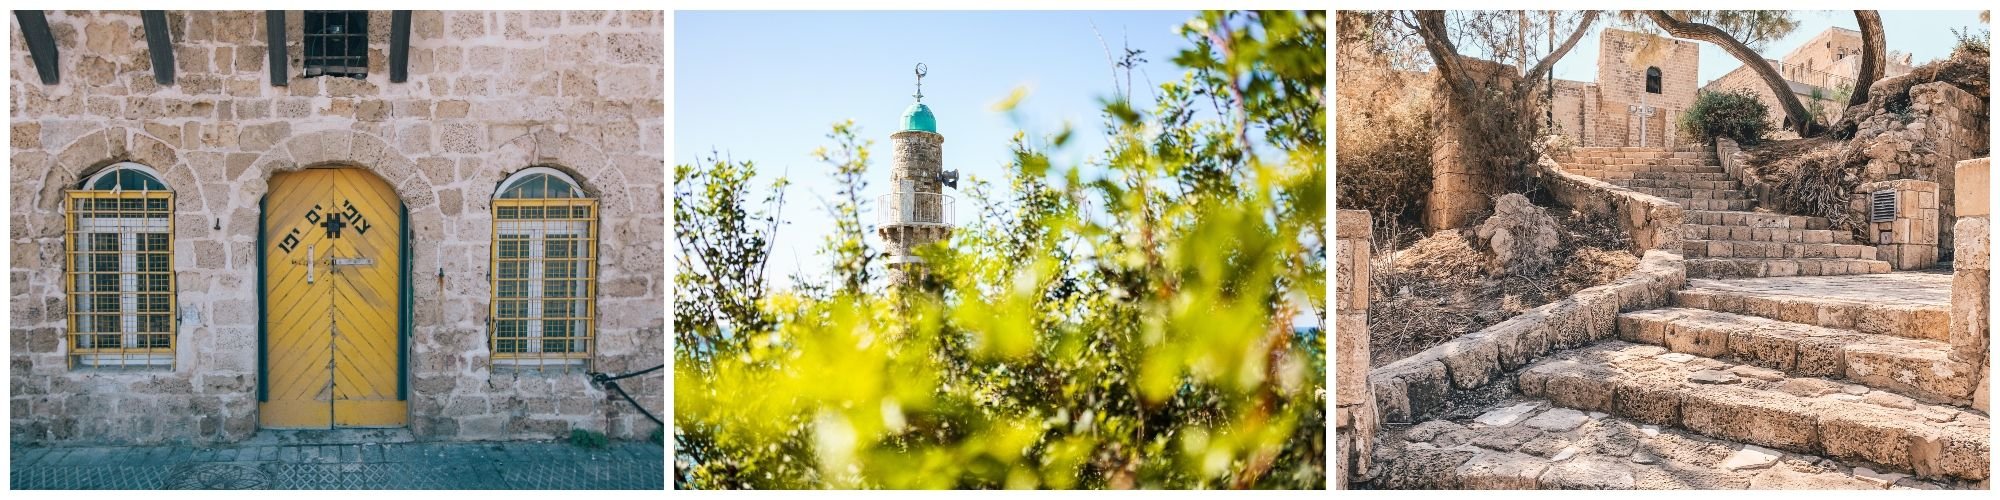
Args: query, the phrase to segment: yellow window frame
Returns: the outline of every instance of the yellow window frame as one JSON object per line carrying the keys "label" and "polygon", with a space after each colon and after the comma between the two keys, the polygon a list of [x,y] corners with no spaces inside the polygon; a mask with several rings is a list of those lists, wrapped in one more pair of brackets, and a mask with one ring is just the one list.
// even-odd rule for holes
{"label": "yellow window frame", "polygon": [[[170,191],[146,190],[67,190],[65,198],[65,277],[67,332],[65,340],[69,368],[124,369],[175,369],[178,325],[177,282],[174,273],[174,194]],[[83,235],[114,235],[114,248],[107,249],[95,244],[79,244]],[[115,271],[87,269],[85,263],[99,264],[104,256],[115,256]],[[148,234],[160,234],[163,241],[158,249],[139,248]],[[99,308],[107,297],[117,310],[108,312]],[[116,330],[105,331],[106,319],[115,321]],[[117,287],[113,290],[98,290],[99,282]]]}
{"label": "yellow window frame", "polygon": [[[493,202],[493,230],[490,277],[489,344],[492,366],[558,371],[587,371],[595,350],[598,241],[598,201],[591,198],[496,198]],[[550,257],[555,248],[568,248],[570,253]],[[550,295],[550,288],[562,290],[559,295]]]}

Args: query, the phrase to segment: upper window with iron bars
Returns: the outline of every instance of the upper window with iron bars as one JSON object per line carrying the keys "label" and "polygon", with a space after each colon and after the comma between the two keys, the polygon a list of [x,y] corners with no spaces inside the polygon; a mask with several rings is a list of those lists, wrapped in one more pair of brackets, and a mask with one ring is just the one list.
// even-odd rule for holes
{"label": "upper window with iron bars", "polygon": [[139,163],[123,162],[99,170],[65,195],[68,331],[66,345],[71,368],[141,369],[174,367],[176,341],[175,277],[173,273],[173,194],[161,180],[158,172]]}
{"label": "upper window with iron bars", "polygon": [[303,21],[303,76],[342,76],[365,79],[368,71],[368,11],[305,11]]}

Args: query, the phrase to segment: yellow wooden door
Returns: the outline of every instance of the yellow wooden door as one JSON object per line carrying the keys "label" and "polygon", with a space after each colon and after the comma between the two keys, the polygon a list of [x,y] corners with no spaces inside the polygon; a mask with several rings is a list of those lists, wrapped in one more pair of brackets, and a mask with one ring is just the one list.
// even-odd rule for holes
{"label": "yellow wooden door", "polygon": [[265,205],[264,248],[265,398],[259,415],[264,428],[392,427],[406,424],[407,404],[399,394],[403,271],[402,205],[391,186],[371,173],[355,168],[317,168],[275,175]]}

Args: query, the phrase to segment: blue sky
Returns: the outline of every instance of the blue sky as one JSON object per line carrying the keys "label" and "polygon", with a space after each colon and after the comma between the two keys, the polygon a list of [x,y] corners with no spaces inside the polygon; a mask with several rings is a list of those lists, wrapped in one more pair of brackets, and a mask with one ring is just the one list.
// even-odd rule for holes
{"label": "blue sky", "polygon": [[[1098,100],[1114,93],[1110,65],[1097,33],[1116,52],[1127,42],[1149,60],[1132,79],[1137,102],[1150,104],[1154,83],[1178,79],[1182,73],[1169,62],[1177,51],[1190,46],[1176,31],[1194,12],[678,12],[674,21],[675,121],[673,160],[676,164],[699,163],[712,150],[739,161],[756,161],[763,186],[780,174],[792,180],[768,274],[773,285],[789,287],[791,274],[821,275],[828,261],[816,251],[832,224],[823,207],[835,192],[829,167],[811,158],[813,149],[832,144],[825,137],[834,122],[853,118],[864,139],[874,140],[867,193],[885,194],[892,153],[890,135],[899,129],[901,114],[914,100],[914,64],[925,63],[930,70],[923,82],[924,101],[935,112],[944,141],[944,167],[998,183],[1010,158],[1007,144],[1017,129],[1033,135],[1054,134],[1068,121],[1078,129],[1070,146],[1053,158],[1057,166],[1077,164],[1103,146]],[[993,105],[1023,85],[1031,92],[1012,116],[991,110]],[[961,200],[956,210],[963,225],[975,210],[960,192],[947,191]]]}
{"label": "blue sky", "polygon": [[[1913,53],[1915,65],[1947,56],[1957,41],[1949,29],[1956,28],[1963,32],[1969,25],[1976,34],[1988,28],[1978,21],[1978,10],[1956,11],[1903,11],[1885,10],[1880,12],[1883,20],[1886,44],[1890,50]],[[1800,11],[1795,14],[1800,26],[1786,37],[1766,44],[1760,52],[1769,58],[1780,58],[1829,27],[1859,29],[1851,11]],[[1608,26],[1621,27],[1601,16],[1591,35],[1585,37],[1554,69],[1555,78],[1589,82],[1596,80],[1598,43],[1597,32]],[[1716,45],[1703,43],[1700,50],[1699,84],[1705,84],[1728,73],[1742,64]],[[1640,21],[1648,28],[1652,27],[1648,21]]]}

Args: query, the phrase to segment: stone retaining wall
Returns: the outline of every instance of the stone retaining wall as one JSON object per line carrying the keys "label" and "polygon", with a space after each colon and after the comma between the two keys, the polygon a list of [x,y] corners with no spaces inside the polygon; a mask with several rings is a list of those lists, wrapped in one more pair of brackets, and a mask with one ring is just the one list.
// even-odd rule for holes
{"label": "stone retaining wall", "polygon": [[[1939,184],[1910,178],[1866,183],[1857,186],[1851,197],[1852,211],[1861,214],[1859,225],[1864,233],[1866,242],[1874,244],[1877,249],[1877,258],[1887,261],[1898,270],[1924,269],[1936,265],[1940,253],[1939,242]],[[1896,201],[1891,221],[1874,222],[1870,216],[1873,194],[1878,191],[1894,191]]]}
{"label": "stone retaining wall", "polygon": [[[12,37],[11,170],[11,438],[18,443],[238,442],[257,428],[259,204],[274,173],[322,165],[363,167],[393,185],[408,209],[413,255],[414,320],[408,363],[409,428],[422,440],[556,438],[577,427],[640,439],[657,426],[581,374],[512,373],[489,367],[491,200],[499,182],[520,169],[541,164],[567,171],[601,202],[595,370],[620,373],[653,367],[664,362],[664,16],[658,11],[413,12],[407,82],[389,82],[387,56],[390,11],[370,11],[367,79],[301,76],[301,11],[288,11],[288,86],[270,85],[263,11],[168,11],[166,18],[175,49],[176,82],[156,84],[137,11],[49,11],[46,16],[59,48],[60,84],[41,84],[22,36]],[[119,161],[135,161],[159,171],[176,195],[174,244],[179,318],[174,369],[117,372],[67,367],[63,193],[98,168]],[[621,380],[621,385],[656,413],[664,409],[664,376]]]}
{"label": "stone retaining wall", "polygon": [[1368,377],[1383,423],[1416,423],[1434,415],[1455,393],[1477,389],[1551,351],[1579,347],[1616,336],[1618,313],[1659,307],[1667,303],[1670,291],[1684,287],[1687,273],[1680,255],[1664,250],[1646,251],[1637,269],[1614,282],[1582,290],[1568,298],[1533,309],[1508,320],[1371,371]]}
{"label": "stone retaining wall", "polygon": [[1371,361],[1367,313],[1370,296],[1372,233],[1368,212],[1363,210],[1338,210],[1336,234],[1336,370],[1335,380],[1336,450],[1334,489],[1345,489],[1350,479],[1361,480],[1371,467],[1373,443],[1379,417],[1368,380],[1368,371]]}
{"label": "stone retaining wall", "polygon": [[1586,176],[1566,172],[1556,161],[1543,154],[1533,167],[1532,172],[1543,189],[1547,190],[1556,201],[1579,212],[1593,214],[1608,214],[1616,218],[1619,227],[1627,231],[1632,240],[1632,254],[1642,256],[1649,250],[1663,250],[1678,251],[1685,211],[1681,206],[1663,199]]}

